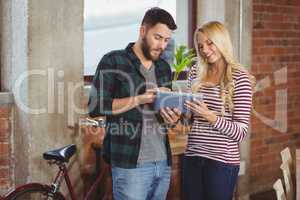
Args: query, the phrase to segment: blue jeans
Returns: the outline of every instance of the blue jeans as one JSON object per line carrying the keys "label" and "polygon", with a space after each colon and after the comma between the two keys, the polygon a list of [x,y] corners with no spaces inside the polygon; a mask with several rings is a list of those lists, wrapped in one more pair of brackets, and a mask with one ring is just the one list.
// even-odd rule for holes
{"label": "blue jeans", "polygon": [[171,173],[171,167],[167,165],[167,161],[159,161],[157,162],[149,162],[142,164],[138,165],[137,167],[132,169],[128,169],[116,167],[112,167],[113,191],[113,195],[115,200],[151,200],[149,199],[158,200],[165,200],[169,188]]}
{"label": "blue jeans", "polygon": [[183,186],[185,198],[187,200],[232,200],[235,185],[236,185],[239,169],[239,165],[232,165],[201,157],[193,157],[185,156],[183,162]]}

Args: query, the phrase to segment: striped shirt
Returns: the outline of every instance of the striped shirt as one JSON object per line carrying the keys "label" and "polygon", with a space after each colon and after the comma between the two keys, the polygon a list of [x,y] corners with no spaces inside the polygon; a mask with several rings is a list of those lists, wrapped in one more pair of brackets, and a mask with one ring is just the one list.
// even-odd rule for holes
{"label": "striped shirt", "polygon": [[[200,116],[193,116],[193,122],[191,130],[188,136],[188,143],[185,155],[188,156],[199,156],[211,159],[230,164],[234,164],[238,165],[240,162],[240,143],[245,137],[247,133],[252,104],[252,90],[250,80],[247,74],[241,71],[233,71],[234,90],[233,101],[234,107],[231,114],[227,108],[223,117],[221,114],[223,104],[220,97],[220,86],[204,86],[196,92],[201,92],[204,97],[203,99],[209,109],[215,111],[217,115],[217,122],[213,125]],[[197,75],[196,67],[195,66],[191,68],[188,79],[188,86],[191,87],[192,80],[196,79]]]}

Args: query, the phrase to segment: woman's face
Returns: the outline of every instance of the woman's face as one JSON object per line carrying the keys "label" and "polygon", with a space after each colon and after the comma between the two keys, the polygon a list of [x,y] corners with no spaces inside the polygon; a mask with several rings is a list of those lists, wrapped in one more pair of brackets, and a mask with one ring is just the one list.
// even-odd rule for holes
{"label": "woman's face", "polygon": [[219,61],[222,57],[221,53],[220,52],[216,46],[204,33],[200,32],[199,32],[197,37],[198,41],[198,46],[201,56],[210,64],[214,64]]}

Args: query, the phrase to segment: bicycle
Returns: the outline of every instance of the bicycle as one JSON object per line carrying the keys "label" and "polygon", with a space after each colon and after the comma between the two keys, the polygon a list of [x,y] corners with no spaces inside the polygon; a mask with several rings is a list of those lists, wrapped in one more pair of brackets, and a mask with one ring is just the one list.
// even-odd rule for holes
{"label": "bicycle", "polygon": [[[48,151],[43,154],[43,158],[48,161],[50,166],[54,164],[58,166],[58,172],[57,172],[53,182],[51,184],[35,183],[29,183],[22,185],[18,187],[14,190],[5,195],[5,197],[0,198],[0,200],[66,200],[65,196],[60,192],[60,187],[63,180],[65,180],[70,196],[72,200],[77,200],[77,196],[76,198],[71,181],[68,173],[67,164],[69,160],[75,153],[77,149],[75,144],[73,144],[57,149]],[[94,182],[85,196],[83,200],[89,200],[94,191],[102,179],[107,170],[107,167],[105,167],[98,176]],[[89,123],[94,126],[101,127],[105,127],[103,120],[94,120],[88,119],[87,124]]]}

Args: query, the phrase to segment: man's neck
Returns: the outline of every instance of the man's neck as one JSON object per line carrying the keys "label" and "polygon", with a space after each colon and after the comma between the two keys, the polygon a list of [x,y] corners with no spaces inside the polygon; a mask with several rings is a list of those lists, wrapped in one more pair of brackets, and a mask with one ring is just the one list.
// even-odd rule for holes
{"label": "man's neck", "polygon": [[151,65],[152,67],[153,61],[148,59],[144,56],[143,50],[142,52],[141,46],[139,42],[136,42],[133,46],[133,50],[137,57],[138,57],[142,64],[146,69],[150,69]]}

